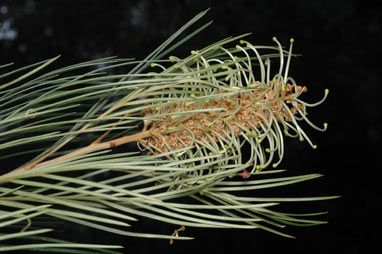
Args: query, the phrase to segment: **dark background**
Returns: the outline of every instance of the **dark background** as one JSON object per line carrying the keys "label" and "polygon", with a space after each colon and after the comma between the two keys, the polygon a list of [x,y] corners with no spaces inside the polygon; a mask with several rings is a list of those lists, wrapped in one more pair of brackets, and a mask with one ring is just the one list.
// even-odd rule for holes
{"label": "dark background", "polygon": [[[287,239],[258,230],[204,230],[187,228],[186,234],[197,237],[194,241],[177,241],[171,247],[167,241],[128,238],[85,231],[78,238],[113,241],[126,246],[126,253],[229,253],[348,253],[365,253],[373,247],[377,247],[377,225],[379,212],[376,205],[380,198],[376,193],[378,180],[377,172],[381,170],[382,156],[380,149],[382,138],[381,125],[381,85],[378,78],[381,72],[381,15],[374,1],[211,1],[145,1],[39,1],[35,0],[23,1],[0,0],[0,64],[15,62],[16,66],[26,65],[61,54],[58,65],[62,66],[105,56],[134,57],[141,59],[201,10],[212,7],[200,25],[213,19],[214,23],[205,31],[176,51],[176,55],[185,56],[192,49],[198,49],[223,38],[248,32],[253,32],[249,39],[255,44],[273,44],[272,37],[276,36],[283,45],[287,45],[291,37],[295,38],[294,51],[304,55],[293,60],[290,74],[298,83],[309,86],[307,100],[316,101],[322,96],[325,88],[330,88],[330,95],[326,102],[309,114],[315,123],[329,122],[329,130],[325,133],[308,130],[308,134],[319,148],[314,151],[305,143],[289,139],[286,145],[287,154],[282,166],[288,168],[293,175],[314,172],[326,174],[323,178],[285,190],[293,196],[326,195],[342,195],[340,199],[315,203],[305,203],[298,206],[311,211],[329,211],[323,218],[330,224],[316,227],[300,228],[287,227],[286,232],[296,235],[297,239]],[[138,229],[147,230],[161,225],[144,220]],[[69,231],[76,235],[76,228]]]}

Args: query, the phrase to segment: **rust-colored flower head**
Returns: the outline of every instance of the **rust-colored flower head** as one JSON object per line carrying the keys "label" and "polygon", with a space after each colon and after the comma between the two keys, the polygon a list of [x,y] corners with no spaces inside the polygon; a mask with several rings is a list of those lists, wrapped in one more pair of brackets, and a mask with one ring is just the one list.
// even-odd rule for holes
{"label": "rust-colored flower head", "polygon": [[[293,39],[290,40],[289,51],[284,51],[277,39],[273,38],[278,47],[262,46],[255,46],[248,42],[243,40],[234,48],[225,48],[225,43],[213,45],[199,51],[191,51],[191,55],[184,59],[171,56],[169,60],[175,64],[167,68],[159,64],[152,64],[163,69],[162,75],[167,74],[168,86],[155,95],[145,98],[145,106],[141,113],[143,117],[149,118],[147,127],[152,131],[153,135],[140,142],[153,154],[164,154],[173,159],[190,159],[202,156],[210,156],[205,163],[224,157],[229,159],[221,163],[222,168],[240,165],[252,166],[251,173],[271,165],[275,168],[281,162],[284,152],[284,136],[297,137],[302,141],[307,140],[312,147],[316,147],[299,125],[299,121],[305,121],[315,129],[323,131],[327,128],[327,123],[319,127],[310,122],[307,116],[307,108],[317,105],[324,101],[328,93],[327,89],[322,100],[313,104],[307,103],[300,99],[301,94],[307,92],[307,87],[299,85],[288,75],[292,53]],[[246,142],[250,144],[250,159],[243,163],[241,154],[243,146]],[[276,74],[271,78],[271,65],[273,58],[279,58],[280,63]],[[267,53],[259,54],[263,51],[271,51]]]}

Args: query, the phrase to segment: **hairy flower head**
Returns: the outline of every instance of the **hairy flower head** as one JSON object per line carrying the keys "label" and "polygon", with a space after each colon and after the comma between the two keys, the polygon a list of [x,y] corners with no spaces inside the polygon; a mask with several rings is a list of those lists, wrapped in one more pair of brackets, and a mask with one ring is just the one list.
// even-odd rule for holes
{"label": "hairy flower head", "polygon": [[[140,114],[145,117],[151,117],[147,127],[154,131],[152,136],[140,142],[152,154],[161,154],[181,149],[181,152],[177,153],[171,157],[192,158],[202,155],[207,156],[234,156],[233,160],[240,165],[242,160],[241,151],[244,143],[249,143],[251,156],[245,164],[253,166],[253,170],[264,168],[271,164],[274,168],[280,163],[284,153],[283,136],[298,137],[301,141],[307,140],[314,149],[316,147],[299,125],[298,121],[305,121],[317,130],[324,131],[327,127],[326,122],[322,128],[311,123],[307,117],[307,108],[320,104],[327,97],[328,89],[322,100],[314,104],[305,103],[298,96],[307,91],[307,87],[298,85],[288,74],[292,51],[293,39],[291,39],[289,51],[285,52],[275,37],[276,47],[264,46],[255,46],[243,40],[234,48],[226,48],[222,45],[213,45],[199,51],[191,51],[191,56],[184,59],[171,56],[169,61],[174,64],[167,68],[159,64],[152,64],[163,69],[163,73],[183,76],[169,88],[165,89],[157,95],[146,99],[145,107]],[[278,58],[280,62],[277,73],[271,78],[271,63],[273,58]],[[271,51],[271,53],[261,55],[259,51]],[[274,160],[276,154],[278,159]]]}

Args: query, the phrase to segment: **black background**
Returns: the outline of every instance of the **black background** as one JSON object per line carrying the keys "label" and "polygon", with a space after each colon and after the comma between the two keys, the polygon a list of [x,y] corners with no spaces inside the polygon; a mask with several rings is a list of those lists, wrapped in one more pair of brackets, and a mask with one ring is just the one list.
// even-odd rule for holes
{"label": "black background", "polygon": [[[223,38],[248,32],[254,32],[248,39],[255,44],[273,44],[272,37],[276,36],[283,45],[287,45],[291,37],[295,38],[294,51],[304,55],[293,60],[290,74],[300,84],[308,86],[309,90],[305,100],[314,101],[320,99],[325,88],[330,88],[329,99],[318,108],[311,111],[310,116],[316,123],[329,122],[329,130],[323,134],[309,129],[308,134],[318,146],[317,150],[311,150],[307,144],[289,139],[286,144],[287,153],[283,164],[293,175],[314,172],[325,174],[323,178],[282,190],[297,196],[322,195],[342,195],[340,199],[315,203],[304,203],[293,209],[330,212],[322,218],[330,223],[319,227],[297,228],[287,227],[286,232],[296,235],[297,239],[287,239],[258,230],[234,230],[188,229],[183,233],[197,237],[192,241],[177,241],[171,247],[167,241],[129,238],[72,228],[68,229],[74,238],[126,245],[126,253],[339,253],[367,253],[368,248],[377,247],[379,212],[376,207],[379,197],[376,193],[382,155],[380,149],[382,138],[381,125],[381,86],[379,76],[381,72],[381,27],[380,11],[374,1],[214,1],[210,0],[200,1],[39,1],[35,0],[23,1],[0,0],[0,57],[0,64],[15,62],[16,66],[26,65],[61,54],[60,66],[111,55],[141,59],[190,19],[199,12],[207,8],[211,9],[200,25],[213,19],[214,23],[209,28],[175,52],[183,58],[192,49],[198,49]],[[138,229],[147,231],[154,226],[164,233],[171,233],[175,226],[165,227],[144,219]]]}

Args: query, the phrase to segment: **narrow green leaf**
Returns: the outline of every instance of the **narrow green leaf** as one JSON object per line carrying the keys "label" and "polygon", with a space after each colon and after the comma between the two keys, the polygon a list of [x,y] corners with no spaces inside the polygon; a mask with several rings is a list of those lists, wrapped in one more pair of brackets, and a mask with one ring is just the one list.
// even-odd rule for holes
{"label": "narrow green leaf", "polygon": [[99,248],[110,249],[124,248],[122,246],[114,245],[108,245],[88,244],[81,244],[73,243],[69,244],[49,243],[45,243],[43,244],[27,244],[15,246],[1,247],[0,248],[0,252],[10,251],[19,250],[31,250],[39,248],[80,248],[95,249]]}
{"label": "narrow green leaf", "polygon": [[58,56],[48,60],[41,65],[32,70],[16,79],[0,86],[0,90],[12,85],[30,76],[35,73],[44,68],[53,62],[61,56]]}
{"label": "narrow green leaf", "polygon": [[6,240],[14,238],[19,238],[31,235],[41,234],[52,231],[52,229],[41,229],[37,230],[34,230],[22,232],[6,234],[7,235],[0,235],[0,241]]}
{"label": "narrow green leaf", "polygon": [[27,215],[11,220],[3,222],[0,222],[0,228],[8,226],[19,222],[22,221],[38,216],[42,214],[46,213],[46,211],[41,211],[37,212]]}

